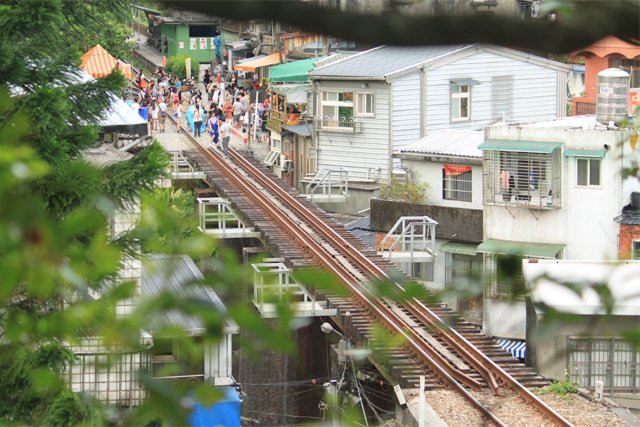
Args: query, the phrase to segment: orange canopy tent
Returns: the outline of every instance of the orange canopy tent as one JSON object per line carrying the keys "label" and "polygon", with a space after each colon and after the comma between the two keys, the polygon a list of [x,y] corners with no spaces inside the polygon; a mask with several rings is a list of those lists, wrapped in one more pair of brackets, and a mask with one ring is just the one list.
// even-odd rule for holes
{"label": "orange canopy tent", "polygon": [[131,67],[115,58],[110,54],[99,44],[98,44],[84,54],[81,58],[81,67],[94,78],[98,78],[106,76],[112,72],[117,66],[130,81],[133,77]]}
{"label": "orange canopy tent", "polygon": [[250,72],[255,72],[257,68],[271,65],[280,63],[280,53],[275,53],[269,55],[258,58],[254,60],[244,62],[235,66],[235,69],[238,70]]}

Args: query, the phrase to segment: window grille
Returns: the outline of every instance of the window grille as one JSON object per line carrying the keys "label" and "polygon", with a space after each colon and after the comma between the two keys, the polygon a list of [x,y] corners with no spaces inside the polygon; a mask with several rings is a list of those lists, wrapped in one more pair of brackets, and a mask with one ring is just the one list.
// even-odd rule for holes
{"label": "window grille", "polygon": [[559,208],[561,204],[560,150],[556,149],[552,154],[542,153],[490,150],[484,150],[483,173],[483,184],[484,204],[489,205],[520,206],[539,209],[548,209]]}
{"label": "window grille", "polygon": [[471,289],[475,287],[474,285],[480,276],[482,265],[482,260],[480,256],[476,255],[468,255],[451,253],[447,253],[445,260],[445,287],[449,289],[457,288],[458,289]]}
{"label": "window grille", "polygon": [[567,366],[571,382],[577,383],[581,387],[593,389],[597,381],[603,381],[606,391],[611,393],[618,392],[638,392],[640,388],[640,351],[627,341],[620,337],[592,338],[568,337],[567,354]]}
{"label": "window grille", "polygon": [[443,199],[468,202],[472,202],[472,172],[470,171],[462,173],[457,175],[447,174],[446,170],[443,167]]}

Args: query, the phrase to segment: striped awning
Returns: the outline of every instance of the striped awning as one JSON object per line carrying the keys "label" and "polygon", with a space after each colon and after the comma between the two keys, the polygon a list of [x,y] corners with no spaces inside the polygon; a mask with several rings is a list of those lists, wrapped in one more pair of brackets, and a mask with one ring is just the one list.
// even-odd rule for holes
{"label": "striped awning", "polygon": [[517,358],[524,359],[526,356],[526,342],[517,340],[498,339],[497,344],[503,349],[507,351]]}
{"label": "striped awning", "polygon": [[99,44],[98,44],[84,54],[81,58],[81,67],[94,78],[104,77],[110,74],[114,68],[119,67],[126,76],[127,72],[120,67],[117,59],[110,54]]}

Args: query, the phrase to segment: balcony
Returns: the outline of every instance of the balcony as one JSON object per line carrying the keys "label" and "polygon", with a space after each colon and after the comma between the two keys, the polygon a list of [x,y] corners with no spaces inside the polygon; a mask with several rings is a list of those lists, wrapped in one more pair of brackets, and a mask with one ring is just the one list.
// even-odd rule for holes
{"label": "balcony", "polygon": [[314,118],[314,126],[321,131],[326,132],[356,133],[363,133],[363,123],[357,119],[346,117],[341,117],[337,120],[332,117]]}

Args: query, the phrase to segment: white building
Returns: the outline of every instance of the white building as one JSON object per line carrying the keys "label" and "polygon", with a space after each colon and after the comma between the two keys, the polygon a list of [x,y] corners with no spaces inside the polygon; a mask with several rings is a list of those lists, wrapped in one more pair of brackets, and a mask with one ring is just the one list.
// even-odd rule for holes
{"label": "white building", "polygon": [[451,46],[412,47],[380,46],[315,69],[308,73],[316,92],[315,121],[317,169],[344,168],[348,170],[350,181],[389,181],[392,169],[392,152],[425,136],[431,132],[443,129],[476,130],[501,120],[513,121],[554,119],[565,115],[566,101],[566,82],[570,67],[554,61],[506,48],[482,45],[457,45]]}
{"label": "white building", "polygon": [[613,220],[629,201],[631,192],[640,185],[635,177],[624,178],[621,169],[637,156],[624,141],[628,139],[628,131],[609,130],[596,125],[595,117],[575,117],[559,120],[518,125],[500,125],[488,127],[485,131],[485,141],[480,147],[483,151],[484,197],[484,242],[478,246],[478,252],[484,254],[485,271],[488,275],[485,291],[483,328],[486,334],[506,338],[525,339],[525,315],[524,288],[520,271],[520,259],[604,260],[618,258],[618,224]]}
{"label": "white building", "polygon": [[394,158],[400,159],[402,168],[406,169],[411,182],[428,186],[426,202],[411,209],[421,209],[420,213],[430,217],[438,222],[436,229],[436,256],[421,278],[429,288],[440,290],[447,288],[474,290],[480,298],[474,297],[464,298],[459,301],[453,298],[446,299],[449,305],[460,312],[466,320],[479,323],[481,319],[481,302],[482,288],[477,279],[469,277],[471,271],[479,273],[482,267],[482,258],[476,254],[476,247],[482,241],[483,217],[482,180],[482,151],[477,147],[484,141],[484,133],[480,131],[454,130],[442,130],[434,132],[414,143],[404,146],[394,154]]}
{"label": "white building", "polygon": [[[535,306],[535,311],[529,315],[527,326],[530,339],[535,343],[528,355],[539,373],[548,377],[561,378],[568,376],[569,380],[585,388],[593,389],[598,381],[602,381],[605,393],[612,394],[623,404],[638,404],[637,394],[640,390],[640,351],[630,342],[624,339],[623,334],[632,334],[640,329],[640,261],[600,261],[534,260],[523,263],[523,274]],[[570,314],[569,317],[556,319],[553,329],[545,328],[546,333],[537,333],[536,325],[545,320],[545,308]],[[606,285],[611,293],[611,307],[607,308],[597,289],[597,285]],[[622,395],[622,393],[637,393],[634,395]],[[567,287],[569,282],[575,291]]]}

